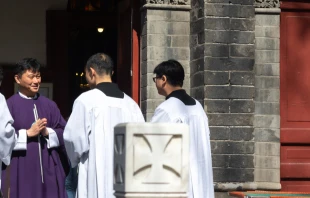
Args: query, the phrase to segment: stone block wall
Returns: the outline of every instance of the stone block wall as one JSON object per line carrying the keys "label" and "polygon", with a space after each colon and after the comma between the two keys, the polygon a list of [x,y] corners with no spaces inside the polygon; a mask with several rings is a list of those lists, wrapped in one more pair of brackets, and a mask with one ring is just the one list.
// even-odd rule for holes
{"label": "stone block wall", "polygon": [[239,189],[243,189],[245,183],[254,181],[254,154],[255,150],[253,122],[254,114],[254,97],[255,93],[254,80],[254,61],[255,49],[254,45],[255,35],[254,31],[255,27],[255,14],[253,1],[244,1],[210,0],[206,0],[204,6],[204,103],[205,109],[208,115],[211,134],[212,155],[215,187],[216,191]]}
{"label": "stone block wall", "polygon": [[141,39],[141,105],[142,111],[145,115],[147,121],[149,121],[153,115],[155,108],[164,100],[163,96],[158,95],[155,84],[151,78],[154,76],[153,71],[157,64],[168,59],[175,59],[181,62],[185,70],[185,78],[184,87],[188,92],[190,87],[189,74],[189,60],[190,56],[189,41],[189,36],[190,32],[189,25],[190,18],[189,7],[185,5],[183,6],[174,6],[162,4],[158,5],[147,4],[142,7],[141,24],[142,28]]}
{"label": "stone block wall", "polygon": [[255,182],[259,183],[269,189],[280,189],[280,109],[279,101],[280,97],[280,81],[279,72],[280,68],[279,59],[280,35],[279,31],[280,25],[280,9],[256,9],[255,36],[256,41],[255,46],[255,85],[256,89],[254,125],[255,147],[255,171],[254,178]]}

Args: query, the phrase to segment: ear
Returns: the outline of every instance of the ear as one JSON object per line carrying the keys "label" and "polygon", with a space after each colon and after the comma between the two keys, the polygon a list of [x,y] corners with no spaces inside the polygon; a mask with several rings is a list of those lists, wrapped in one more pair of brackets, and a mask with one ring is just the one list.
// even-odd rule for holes
{"label": "ear", "polygon": [[19,75],[15,75],[14,78],[17,84],[20,84],[20,76]]}
{"label": "ear", "polygon": [[89,74],[91,78],[96,74],[96,72],[91,66],[90,69],[90,73]]}
{"label": "ear", "polygon": [[163,84],[164,83],[168,82],[167,81],[167,78],[164,74],[162,77]]}
{"label": "ear", "polygon": [[114,73],[114,71],[112,71],[112,76]]}

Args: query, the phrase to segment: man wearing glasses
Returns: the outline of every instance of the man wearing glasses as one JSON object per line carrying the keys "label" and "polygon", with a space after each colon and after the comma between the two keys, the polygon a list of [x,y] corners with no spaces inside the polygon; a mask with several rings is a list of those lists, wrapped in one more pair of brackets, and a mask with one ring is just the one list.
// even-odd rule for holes
{"label": "man wearing glasses", "polygon": [[153,78],[159,94],[165,96],[166,100],[157,107],[151,121],[153,122],[187,123],[190,127],[190,164],[188,198],[213,198],[214,195],[212,164],[210,141],[210,134],[208,124],[208,119],[204,110],[200,103],[196,100],[188,95],[182,88],[185,74],[182,66],[177,60],[169,60],[161,63],[155,68],[153,73],[157,76]]}

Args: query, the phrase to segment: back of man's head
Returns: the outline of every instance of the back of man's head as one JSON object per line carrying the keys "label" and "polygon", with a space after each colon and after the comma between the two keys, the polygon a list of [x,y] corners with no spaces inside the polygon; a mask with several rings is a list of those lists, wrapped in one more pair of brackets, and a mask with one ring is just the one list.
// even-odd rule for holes
{"label": "back of man's head", "polygon": [[114,67],[113,62],[110,56],[107,55],[103,53],[98,53],[96,54],[95,54],[89,58],[86,64],[86,69],[89,70],[92,68],[96,71],[98,75],[107,75],[112,76],[113,68]]}
{"label": "back of man's head", "polygon": [[3,79],[3,69],[0,65],[0,87]]}
{"label": "back of man's head", "polygon": [[167,78],[167,80],[169,84],[175,87],[178,86],[182,87],[185,75],[185,74],[184,70],[182,66],[178,61],[171,59],[167,61],[165,61],[156,66],[153,73],[156,74],[156,77],[162,77],[164,74]]}

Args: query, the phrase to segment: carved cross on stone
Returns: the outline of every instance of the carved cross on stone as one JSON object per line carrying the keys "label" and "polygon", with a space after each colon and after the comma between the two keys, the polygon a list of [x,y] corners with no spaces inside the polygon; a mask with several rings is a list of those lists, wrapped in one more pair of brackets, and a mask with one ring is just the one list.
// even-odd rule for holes
{"label": "carved cross on stone", "polygon": [[[153,135],[144,135],[136,138],[136,143],[134,146],[134,162],[133,166],[134,170],[134,176],[144,171],[150,171],[147,175],[142,181],[142,183],[149,184],[166,184],[171,182],[175,182],[175,176],[180,178],[181,172],[181,161],[182,151],[181,144],[176,144],[176,142],[180,142],[181,140],[180,136],[167,135],[159,136]],[[175,146],[179,145],[179,147]]]}

